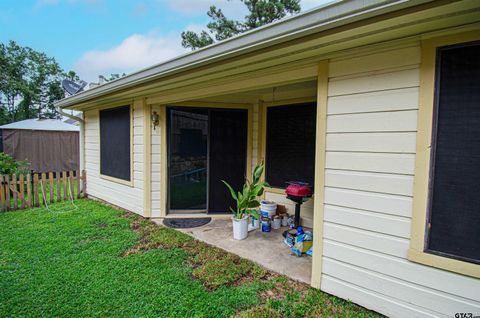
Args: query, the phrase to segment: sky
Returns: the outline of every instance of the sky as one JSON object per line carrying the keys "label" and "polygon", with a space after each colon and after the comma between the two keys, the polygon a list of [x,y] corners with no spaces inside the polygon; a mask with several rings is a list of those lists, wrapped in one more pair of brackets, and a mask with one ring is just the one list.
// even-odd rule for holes
{"label": "sky", "polygon": [[[114,73],[128,73],[172,58],[189,51],[181,46],[181,32],[185,30],[201,31],[209,20],[206,14],[210,5],[220,6],[228,18],[242,18],[246,13],[244,6],[239,0],[69,0],[0,0],[0,42],[5,43],[12,39],[22,46],[28,46],[55,58],[64,70],[74,70],[83,79],[90,82],[97,80],[99,74],[108,75]],[[330,2],[330,0],[301,0],[302,11]]]}

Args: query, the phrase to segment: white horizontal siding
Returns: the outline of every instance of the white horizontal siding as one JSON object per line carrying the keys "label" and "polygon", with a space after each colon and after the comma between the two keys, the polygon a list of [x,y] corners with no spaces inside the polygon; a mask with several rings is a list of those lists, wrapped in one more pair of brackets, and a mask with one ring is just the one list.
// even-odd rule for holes
{"label": "white horizontal siding", "polygon": [[327,133],[368,132],[384,132],[407,131],[416,131],[416,126],[417,110],[409,110],[405,111],[394,111],[380,112],[366,113],[348,114],[330,115],[327,124]]}
{"label": "white horizontal siding", "polygon": [[347,133],[327,134],[326,139],[326,151],[346,151],[350,152],[354,151],[363,152],[372,152],[405,153],[415,153],[415,148],[416,132],[394,132],[390,133],[382,132],[375,133]]}
{"label": "white horizontal siding", "polygon": [[120,207],[139,214],[143,214],[143,136],[143,111],[140,107],[133,110],[133,147],[132,151],[133,155],[132,161],[133,167],[133,175],[131,176],[133,181],[133,187],[105,179],[100,177],[100,146],[99,142],[100,138],[98,110],[94,110],[85,112],[85,166],[87,173],[87,191],[90,196],[103,200]]}
{"label": "white horizontal siding", "polygon": [[341,152],[329,151],[326,155],[326,168],[330,169],[351,170],[370,172],[374,172],[398,174],[405,174],[414,175],[415,154],[378,153],[363,152]]}
{"label": "white horizontal siding", "polygon": [[480,315],[480,280],[411,262],[406,259],[409,246],[412,209],[418,102],[419,98],[419,76],[420,50],[418,46],[399,49],[346,59],[333,60],[330,64],[330,75],[328,95],[326,151],[324,223],[321,289],[392,317],[453,317],[456,312],[470,312]]}

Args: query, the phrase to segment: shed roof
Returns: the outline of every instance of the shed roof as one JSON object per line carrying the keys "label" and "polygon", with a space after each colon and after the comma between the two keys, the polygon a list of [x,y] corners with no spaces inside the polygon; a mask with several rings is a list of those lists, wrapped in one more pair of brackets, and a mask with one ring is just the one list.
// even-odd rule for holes
{"label": "shed roof", "polygon": [[60,131],[78,131],[81,129],[77,126],[72,124],[66,123],[61,120],[49,119],[28,119],[8,124],[0,126],[0,129],[12,129],[35,130]]}

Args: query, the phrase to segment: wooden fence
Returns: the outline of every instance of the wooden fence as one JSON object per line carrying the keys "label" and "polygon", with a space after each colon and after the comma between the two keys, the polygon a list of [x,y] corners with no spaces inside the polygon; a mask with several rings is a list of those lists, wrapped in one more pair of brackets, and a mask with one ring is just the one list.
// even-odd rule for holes
{"label": "wooden fence", "polygon": [[5,211],[23,209],[33,207],[37,207],[46,202],[47,204],[57,202],[69,200],[86,196],[86,175],[85,171],[64,171],[60,172],[39,173],[12,175],[0,175],[0,207],[1,211]]}

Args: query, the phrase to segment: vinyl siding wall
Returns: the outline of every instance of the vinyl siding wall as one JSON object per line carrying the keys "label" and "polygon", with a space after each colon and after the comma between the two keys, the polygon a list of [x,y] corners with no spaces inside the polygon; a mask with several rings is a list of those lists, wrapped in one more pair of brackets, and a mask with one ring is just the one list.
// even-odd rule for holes
{"label": "vinyl siding wall", "polygon": [[133,158],[132,162],[133,166],[133,185],[130,186],[107,180],[100,177],[100,145],[99,140],[100,136],[99,125],[99,110],[85,111],[85,165],[87,173],[87,180],[88,184],[87,189],[88,195],[108,202],[133,212],[143,215],[143,156],[144,151],[143,142],[143,110],[139,103],[134,107],[132,103],[133,111]]}
{"label": "vinyl siding wall", "polygon": [[411,46],[352,58],[331,60],[329,78],[327,118],[323,251],[321,289],[392,317],[453,317],[458,312],[470,312],[480,315],[480,280],[407,261],[412,210],[413,185],[419,86],[420,46]]}
{"label": "vinyl siding wall", "polygon": [[[163,129],[159,125],[155,130],[151,129],[151,154],[152,158],[151,161],[152,165],[151,188],[152,196],[151,194],[152,202],[151,206],[152,208],[152,217],[160,217],[161,215],[160,209],[161,209],[161,155],[161,136]],[[160,110],[160,106],[156,105],[152,105],[152,113],[155,112],[158,114],[161,114]],[[166,121],[162,121],[162,123],[166,123]]]}

